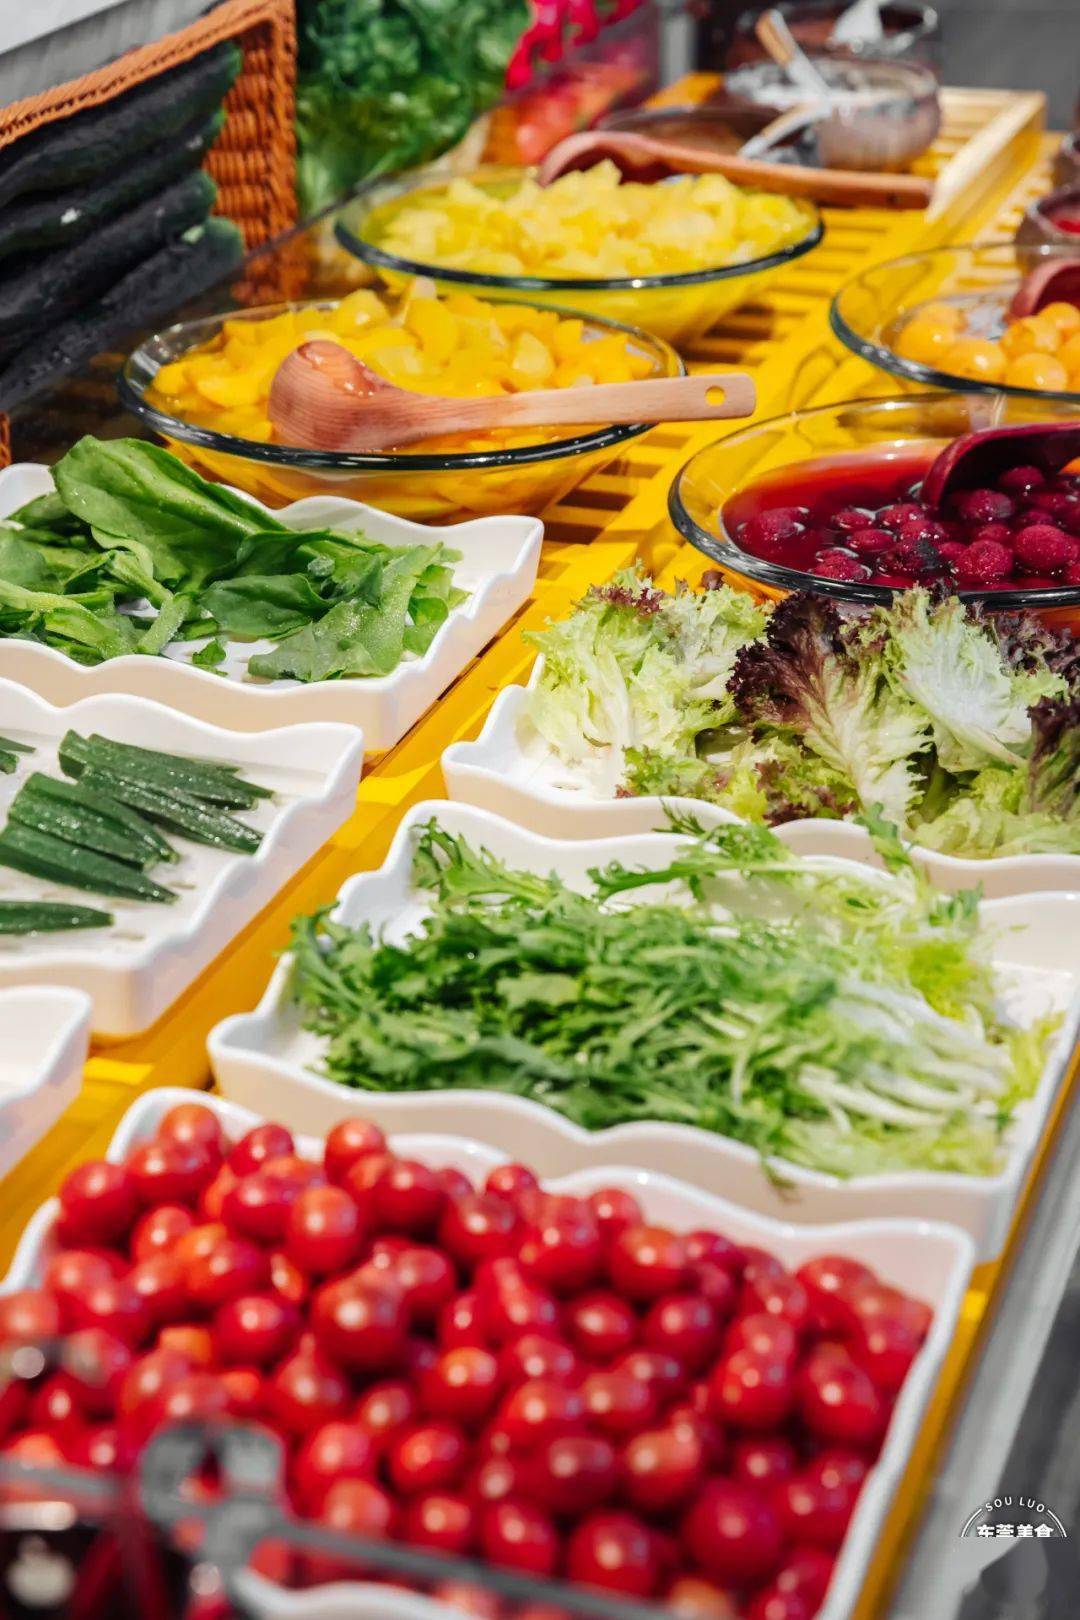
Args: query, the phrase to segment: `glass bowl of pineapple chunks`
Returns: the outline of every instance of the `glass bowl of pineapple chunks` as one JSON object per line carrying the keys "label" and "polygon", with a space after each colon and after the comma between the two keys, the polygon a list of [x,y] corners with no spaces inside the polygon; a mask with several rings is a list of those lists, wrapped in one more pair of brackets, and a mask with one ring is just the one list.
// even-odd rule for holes
{"label": "glass bowl of pineapple chunks", "polygon": [[345,496],[424,523],[502,512],[536,512],[564,496],[590,472],[616,458],[624,444],[649,430],[646,425],[506,429],[426,440],[410,449],[376,454],[304,449],[278,442],[267,411],[271,381],[284,358],[301,343],[317,338],[335,340],[390,382],[422,393],[462,397],[680,375],[684,368],[673,348],[650,334],[601,318],[514,302],[491,303],[459,289],[441,295],[430,282],[410,279],[397,289],[360,288],[337,300],[261,307],[182,323],[150,337],[128,358],[119,382],[122,401],[194,467],[278,507],[317,493]]}
{"label": "glass bowl of pineapple chunks", "polygon": [[681,175],[646,183],[624,179],[615,164],[606,161],[539,186],[533,169],[491,167],[462,178],[431,169],[364,187],[337,215],[337,239],[391,285],[416,274],[431,278],[441,290],[468,290],[485,299],[517,298],[633,324],[676,344],[690,344],[820,242],[824,231],[819,210],[805,200],[738,187],[719,174]]}

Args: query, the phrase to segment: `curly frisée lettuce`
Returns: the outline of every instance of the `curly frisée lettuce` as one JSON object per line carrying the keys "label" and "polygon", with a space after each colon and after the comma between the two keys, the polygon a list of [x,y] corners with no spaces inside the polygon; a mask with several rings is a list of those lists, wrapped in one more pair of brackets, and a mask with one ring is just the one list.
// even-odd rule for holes
{"label": "curly fris\u00e9e lettuce", "polygon": [[886,608],[842,610],[822,596],[798,595],[768,607],[726,587],[666,594],[632,570],[589,594],[569,617],[532,636],[546,662],[523,717],[523,738],[542,736],[573,784],[596,796],[649,795],[703,799],[745,819],[773,824],[805,817],[846,818],[879,810],[909,838],[924,846],[967,857],[1049,852],[1080,853],[1080,653],[1067,633],[1056,634],[1029,614],[978,614],[958,600],[908,589]]}
{"label": "curly fris\u00e9e lettuce", "polygon": [[632,1120],[669,1121],[732,1136],[765,1156],[845,1177],[914,1168],[990,1175],[1002,1165],[1004,1132],[1018,1103],[1036,1090],[1053,1017],[1021,1030],[1001,1013],[973,893],[942,897],[914,867],[890,827],[872,823],[889,871],[859,872],[794,856],[768,829],[733,822],[706,832],[684,817],[666,863],[655,870],[612,864],[589,874],[589,890],[577,893],[556,876],[513,869],[432,821],[417,832],[412,880],[429,896],[431,912],[412,935],[394,944],[317,914],[294,922],[291,990],[305,1027],[323,1037],[322,1068],[335,1081],[371,1093],[478,1088],[528,1096],[593,1131]]}

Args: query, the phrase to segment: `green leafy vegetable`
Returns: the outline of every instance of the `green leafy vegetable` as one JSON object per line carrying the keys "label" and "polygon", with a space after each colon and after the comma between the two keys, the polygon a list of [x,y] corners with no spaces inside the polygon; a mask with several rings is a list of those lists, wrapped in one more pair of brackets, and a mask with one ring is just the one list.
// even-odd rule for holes
{"label": "green leafy vegetable", "polygon": [[770,610],[729,589],[664,593],[633,571],[588,595],[568,618],[533,637],[546,659],[521,724],[526,748],[541,737],[564,770],[563,780],[596,796],[641,795],[700,798],[743,818],[775,825],[796,818],[868,816],[879,810],[915,843],[968,858],[1044,852],[1080,852],[1077,755],[1080,750],[1080,653],[1074,643],[1028,615],[974,613],[955,598],[934,600],[918,589],[902,592],[888,609],[842,612],[824,598],[794,595]]}
{"label": "green leafy vegetable", "polygon": [[1037,1084],[1053,1017],[1023,1031],[1000,1015],[972,895],[942,897],[913,867],[893,829],[878,818],[871,826],[891,872],[855,874],[797,858],[765,827],[731,823],[706,833],[684,816],[665,864],[647,870],[612,864],[591,873],[588,893],[575,892],[554,875],[513,869],[431,821],[416,838],[413,879],[430,897],[431,915],[403,942],[390,943],[317,914],[294,923],[292,989],[303,1024],[323,1038],[322,1067],[340,1083],[371,1091],[485,1088],[532,1097],[590,1130],[636,1120],[666,1120],[733,1136],[769,1156],[845,1176],[917,1167],[988,1175],[1001,1165],[1003,1132],[1013,1109]]}

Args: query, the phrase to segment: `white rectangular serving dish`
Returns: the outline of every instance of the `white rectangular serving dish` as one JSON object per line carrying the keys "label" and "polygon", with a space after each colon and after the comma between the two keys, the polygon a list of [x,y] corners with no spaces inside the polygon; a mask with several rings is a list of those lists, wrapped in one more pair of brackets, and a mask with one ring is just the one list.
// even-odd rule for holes
{"label": "white rectangular serving dish", "polygon": [[[619,799],[597,796],[571,778],[547,743],[526,721],[528,693],[539,682],[543,659],[536,663],[528,687],[514,685],[500,692],[476,741],[454,743],[443,752],[441,763],[449,797],[502,815],[539,834],[562,839],[599,838],[662,829],[666,825],[665,804],[692,814],[708,826],[741,819],[728,811],[695,799],[646,796]],[[1080,855],[1050,853],[978,859],[953,856],[912,845],[911,853],[939,889],[949,892],[980,886],[986,898],[1064,889],[1080,891]],[[865,828],[849,822],[808,818],[786,823],[774,829],[787,846],[801,854],[830,854],[881,867],[881,861]]]}
{"label": "white rectangular serving dish", "polygon": [[[613,1184],[635,1194],[651,1221],[684,1230],[713,1226],[739,1243],[766,1247],[792,1269],[817,1254],[842,1252],[870,1266],[885,1282],[915,1294],[935,1310],[931,1330],[897,1400],[882,1452],[864,1487],[818,1620],[846,1620],[865,1579],[891,1500],[904,1471],[956,1325],[974,1261],[971,1240],[954,1227],[924,1219],[880,1219],[807,1227],[753,1213],[670,1177],[613,1161],[601,1166],[583,1167],[554,1181],[553,1190],[583,1195]],[[359,1614],[384,1615],[386,1588],[346,1583],[302,1593],[285,1593],[260,1577],[245,1573],[243,1581],[256,1613],[307,1620],[350,1620]],[[402,1156],[418,1158],[437,1167],[454,1166],[479,1179],[507,1155],[474,1139],[425,1131],[395,1137],[390,1145]],[[147,1092],[130,1107],[118,1126],[106,1156],[117,1163],[152,1134],[167,1109],[194,1096],[188,1089],[162,1088]],[[51,1199],[28,1222],[0,1293],[36,1284],[50,1252],[58,1201]],[[277,1102],[256,1112],[211,1096],[200,1097],[235,1139],[265,1117],[278,1118]],[[394,1620],[418,1620],[453,1612],[442,1605],[395,1590]],[[298,1152],[309,1158],[321,1153],[322,1142],[305,1135],[297,1141]],[[264,1067],[262,1085],[266,1100],[275,1095],[275,1075]]]}
{"label": "white rectangular serving dish", "polygon": [[[455,569],[455,582],[470,595],[451,613],[422,657],[407,656],[390,676],[303,683],[295,680],[249,681],[242,678],[249,657],[274,645],[270,642],[230,643],[220,673],[197,668],[188,661],[203,642],[177,642],[162,656],[128,655],[87,667],[54,649],[28,640],[0,637],[0,677],[14,678],[60,706],[98,693],[129,693],[151,698],[206,722],[248,732],[308,721],[333,721],[361,727],[369,753],[390,749],[412,726],[527,599],[535,581],[543,533],[539,519],[514,516],[482,518],[451,527],[424,526],[340,497],[316,496],[276,510],[272,515],[296,531],[347,526],[389,546],[428,544],[437,539],[463,553]],[[54,487],[48,467],[23,462],[0,471],[0,520]],[[244,495],[254,507],[262,504]]]}
{"label": "white rectangular serving dish", "polygon": [[52,1126],[79,1094],[89,1041],[91,1001],[84,991],[56,986],[29,985],[0,990],[0,1176],[6,1175]]}
{"label": "white rectangular serving dish", "polygon": [[[907,1172],[845,1180],[785,1163],[783,1188],[765,1174],[754,1148],[696,1127],[638,1121],[590,1133],[532,1099],[483,1090],[399,1093],[355,1092],[317,1073],[321,1040],[302,1028],[288,997],[289,959],[282,959],[256,1011],[227,1018],[212,1031],[207,1046],[223,1094],[250,1107],[267,1103],[291,1127],[320,1130],[358,1110],[393,1131],[420,1124],[433,1130],[479,1136],[505,1153],[526,1158],[541,1174],[558,1175],[590,1165],[629,1161],[709,1188],[720,1187],[737,1204],[774,1218],[814,1222],[881,1216],[925,1217],[956,1223],[973,1237],[981,1261],[999,1254],[1030,1163],[1066,1074],[1080,1024],[1080,893],[1015,896],[983,903],[980,917],[994,933],[994,960],[1001,972],[1003,999],[1010,1013],[1028,1018],[1053,1009],[1064,1014],[1035,1095],[1017,1111],[1003,1171],[986,1179],[953,1173]],[[412,831],[430,818],[514,866],[541,873],[555,871],[573,886],[585,887],[589,869],[617,860],[628,866],[659,867],[668,861],[676,835],[658,832],[601,839],[557,840],[540,836],[474,807],[436,802],[416,806],[405,817],[382,869],[351,878],[340,893],[334,916],[345,924],[367,923],[393,941],[411,934],[428,911],[428,899],[411,888]]]}
{"label": "white rectangular serving dish", "polygon": [[35,770],[58,776],[56,749],[66,731],[97,732],[122,742],[228,762],[275,793],[241,817],[264,834],[259,850],[250,857],[170,837],[181,857],[176,864],[155,869],[155,877],[181,894],[172,905],[129,901],[41,880],[0,865],[0,898],[62,900],[112,913],[112,928],[0,938],[0,987],[34,984],[58,985],[84,991],[92,999],[94,1033],[114,1037],[131,1035],[149,1027],[353,812],[363,761],[364,737],[354,726],[315,723],[253,733],[232,733],[135,696],[101,694],[58,708],[12,681],[0,679],[0,734],[34,746],[11,775],[0,775],[0,825],[6,819],[7,807],[26,774]]}

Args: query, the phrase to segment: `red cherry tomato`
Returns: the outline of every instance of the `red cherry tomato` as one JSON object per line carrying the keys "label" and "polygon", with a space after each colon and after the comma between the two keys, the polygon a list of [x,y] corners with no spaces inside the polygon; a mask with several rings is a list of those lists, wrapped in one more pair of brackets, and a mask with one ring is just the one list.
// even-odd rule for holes
{"label": "red cherry tomato", "polygon": [[869,1375],[878,1388],[893,1393],[901,1387],[921,1346],[921,1339],[902,1318],[883,1316],[869,1318],[858,1325],[850,1340],[851,1352],[855,1360]]}
{"label": "red cherry tomato", "polygon": [[458,1294],[446,1304],[440,1313],[438,1321],[438,1342],[446,1348],[464,1345],[488,1346],[488,1339],[484,1304],[476,1290],[468,1290]]}
{"label": "red cherry tomato", "polygon": [[673,1581],[663,1599],[663,1611],[679,1620],[738,1620],[738,1610],[734,1598],[718,1586],[697,1576],[682,1575]]}
{"label": "red cherry tomato", "polygon": [[660,1298],[650,1308],[643,1324],[643,1341],[648,1348],[671,1355],[692,1372],[698,1372],[713,1355],[719,1339],[720,1320],[714,1305],[706,1298],[689,1294],[675,1294]]}
{"label": "red cherry tomato", "polygon": [[58,1298],[62,1306],[71,1296],[79,1297],[91,1284],[116,1278],[126,1269],[120,1256],[108,1251],[96,1250],[62,1249],[53,1255],[47,1263],[44,1274],[44,1289]]}
{"label": "red cherry tomato", "polygon": [[384,1172],[396,1163],[396,1156],[388,1151],[378,1153],[374,1152],[366,1155],[354,1162],[346,1173],[342,1184],[364,1212],[371,1209],[373,1188]]}
{"label": "red cherry tomato", "polygon": [[[331,1485],[323,1498],[318,1516],[321,1523],[338,1532],[370,1540],[385,1539],[394,1533],[397,1520],[397,1509],[388,1494],[377,1485],[367,1480],[350,1478],[339,1480]],[[345,1579],[350,1573],[354,1579],[358,1571],[354,1565],[346,1568]]]}
{"label": "red cherry tomato", "polygon": [[607,1440],[586,1434],[560,1436],[540,1446],[529,1458],[526,1464],[530,1495],[557,1514],[576,1516],[599,1508],[613,1496],[619,1477],[615,1450]]}
{"label": "red cherry tomato", "polygon": [[520,1385],[507,1396],[499,1409],[497,1420],[515,1448],[529,1449],[562,1435],[581,1431],[585,1425],[585,1402],[581,1392],[551,1380],[532,1380]]}
{"label": "red cherry tomato", "polygon": [[405,1495],[418,1495],[454,1485],[463,1471],[469,1453],[464,1434],[457,1425],[444,1421],[411,1425],[391,1437],[386,1454],[390,1479],[398,1491]]}
{"label": "red cherry tomato", "polygon": [[803,1596],[794,1592],[783,1592],[773,1584],[757,1593],[747,1611],[747,1620],[812,1620],[813,1611]]}
{"label": "red cherry tomato", "polygon": [[529,1461],[507,1455],[492,1455],[480,1462],[466,1480],[465,1484],[468,1495],[482,1505],[521,1495],[525,1490]]}
{"label": "red cherry tomato", "polygon": [[790,1440],[778,1435],[739,1439],[734,1445],[732,1451],[732,1474],[736,1478],[766,1491],[794,1475],[798,1467],[798,1456]]}
{"label": "red cherry tomato", "polygon": [[444,1492],[432,1492],[413,1499],[408,1503],[402,1516],[401,1535],[406,1542],[451,1556],[466,1556],[473,1550],[477,1533],[477,1513],[472,1503],[462,1496]]}
{"label": "red cherry tomato", "polygon": [[453,1167],[443,1167],[435,1172],[436,1180],[449,1199],[454,1200],[473,1195],[475,1191],[473,1184],[463,1172]]}
{"label": "red cherry tomato", "polygon": [[175,1105],[163,1116],[157,1128],[157,1134],[160,1139],[178,1142],[184,1145],[196,1144],[211,1151],[216,1158],[222,1158],[226,1146],[224,1132],[220,1121],[214,1111],[202,1104],[192,1102]]}
{"label": "red cherry tomato", "polygon": [[774,1586],[781,1591],[795,1593],[806,1598],[813,1613],[819,1607],[824,1598],[832,1577],[835,1561],[832,1556],[821,1549],[809,1546],[797,1547],[787,1554],[781,1567],[774,1578]]}
{"label": "red cherry tomato", "polygon": [[807,1293],[800,1282],[785,1272],[766,1274],[756,1272],[745,1274],[739,1308],[741,1316],[763,1313],[781,1318],[789,1323],[798,1335],[810,1326],[810,1305]]}
{"label": "red cherry tomato", "polygon": [[559,1550],[559,1540],[553,1522],[542,1510],[525,1500],[509,1499],[486,1506],[480,1517],[480,1543],[484,1556],[494,1564],[540,1577],[550,1576],[555,1571]]}
{"label": "red cherry tomato", "polygon": [[205,1257],[214,1251],[218,1244],[228,1236],[225,1226],[221,1223],[209,1222],[193,1226],[177,1238],[172,1251],[173,1255],[185,1268],[189,1263]]}
{"label": "red cherry tomato", "polygon": [[748,1350],[757,1355],[793,1364],[798,1353],[798,1338],[792,1325],[784,1318],[760,1312],[740,1317],[729,1326],[724,1339],[724,1349],[729,1354],[739,1350]]}
{"label": "red cherry tomato", "polygon": [[708,1575],[720,1582],[751,1585],[767,1579],[778,1565],[783,1545],[783,1533],[779,1519],[764,1495],[743,1482],[715,1479],[706,1483],[687,1513],[683,1525],[683,1540],[690,1554]]}
{"label": "red cherry tomato", "polygon": [[416,1161],[398,1159],[384,1169],[372,1189],[372,1202],[375,1218],[380,1228],[423,1238],[435,1231],[447,1197],[431,1170]]}
{"label": "red cherry tomato", "polygon": [[684,1369],[674,1357],[658,1351],[639,1348],[628,1352],[612,1364],[611,1371],[626,1374],[653,1389],[659,1402],[664,1403],[679,1393],[686,1381]]}
{"label": "red cherry tomato", "polygon": [[69,1459],[74,1466],[106,1474],[129,1471],[133,1461],[133,1450],[121,1435],[117,1427],[110,1424],[98,1424],[84,1428],[72,1435],[70,1444],[67,1448]]}
{"label": "red cherry tomato", "polygon": [[82,1245],[99,1242],[107,1243],[124,1237],[134,1220],[138,1206],[133,1180],[126,1167],[101,1160],[90,1160],[80,1165],[66,1177],[59,1190],[61,1233],[64,1241]]}
{"label": "red cherry tomato", "polygon": [[160,1253],[137,1263],[128,1273],[127,1282],[141,1300],[151,1325],[180,1321],[189,1310],[184,1269],[172,1254]]}
{"label": "red cherry tomato", "polygon": [[687,1256],[683,1240],[665,1229],[647,1226],[633,1226],[623,1230],[612,1243],[608,1259],[609,1274],[615,1289],[635,1301],[651,1301],[679,1289],[687,1273]]}
{"label": "red cherry tomato", "polygon": [[602,1270],[605,1250],[598,1222],[590,1209],[583,1202],[570,1208],[556,1207],[530,1221],[522,1235],[518,1251],[520,1261],[527,1272],[538,1282],[562,1296],[571,1294],[595,1281]]}
{"label": "red cherry tomato", "polygon": [[736,1278],[740,1277],[745,1267],[748,1251],[736,1245],[721,1234],[706,1230],[696,1230],[686,1235],[684,1240],[687,1256],[691,1264],[706,1261],[720,1266]]}
{"label": "red cherry tomato", "polygon": [[813,1352],[799,1373],[799,1410],[803,1420],[812,1433],[824,1439],[857,1445],[871,1445],[879,1438],[887,1422],[888,1408],[868,1374],[845,1354],[826,1353],[820,1348]]}
{"label": "red cherry tomato", "polygon": [[701,1411],[690,1402],[685,1402],[669,1408],[665,1414],[664,1427],[673,1431],[691,1434],[700,1445],[707,1470],[718,1469],[724,1460],[726,1448],[726,1439],[723,1427],[707,1410]]}
{"label": "red cherry tomato", "polygon": [[229,1412],[238,1418],[249,1419],[261,1416],[264,1409],[264,1381],[259,1369],[249,1366],[233,1366],[220,1371],[220,1379],[227,1392]]}
{"label": "red cherry tomato", "polygon": [[226,1162],[220,1166],[213,1178],[203,1189],[199,1196],[196,1207],[203,1220],[215,1222],[222,1220],[225,1197],[240,1179]]}
{"label": "red cherry tomato", "polygon": [[457,1292],[456,1274],[449,1260],[440,1250],[429,1246],[407,1245],[394,1254],[389,1270],[394,1280],[402,1290],[408,1315],[413,1324],[431,1324]]}
{"label": "red cherry tomato", "polygon": [[219,1166],[219,1160],[212,1149],[201,1143],[156,1139],[138,1146],[129,1156],[126,1165],[139,1202],[144,1206],[153,1206],[162,1202],[194,1205],[203,1189],[213,1180]]}
{"label": "red cherry tomato", "polygon": [[[1,1451],[6,1460],[37,1470],[45,1470],[63,1466],[67,1460],[64,1448],[64,1438],[45,1431],[27,1430],[5,1442]],[[6,1480],[3,1487],[4,1504],[21,1501],[42,1500],[43,1486],[16,1485],[13,1480]],[[73,1430],[70,1437],[76,1445],[81,1431]]]}
{"label": "red cherry tomato", "polygon": [[775,1487],[773,1497],[774,1505],[789,1536],[799,1544],[809,1544],[832,1552],[842,1544],[857,1498],[858,1488],[839,1478],[831,1481],[804,1470]]}
{"label": "red cherry tomato", "polygon": [[843,1289],[840,1298],[851,1314],[851,1325],[887,1318],[900,1321],[922,1342],[932,1322],[932,1311],[925,1304],[875,1280],[858,1281]]}
{"label": "red cherry tomato", "polygon": [[152,1258],[156,1255],[171,1252],[178,1240],[195,1225],[195,1218],[190,1210],[178,1204],[162,1204],[140,1217],[133,1230],[131,1241],[131,1254],[134,1261],[138,1262]]}
{"label": "red cherry tomato", "polygon": [[66,1335],[62,1348],[62,1364],[78,1393],[78,1399],[84,1411],[93,1415],[104,1416],[112,1413],[123,1381],[134,1359],[130,1346],[118,1337],[99,1328],[89,1328]]}
{"label": "red cherry tomato", "polygon": [[552,1295],[526,1281],[509,1282],[497,1287],[479,1286],[485,1333],[489,1341],[496,1345],[505,1345],[523,1334],[545,1334],[558,1330],[559,1308]]}
{"label": "red cherry tomato", "polygon": [[323,1285],[313,1297],[310,1314],[311,1326],[324,1351],[349,1368],[371,1373],[392,1368],[404,1352],[408,1321],[402,1290],[388,1274],[375,1272],[369,1275],[353,1274]]}
{"label": "red cherry tomato", "polygon": [[286,1300],[273,1294],[250,1294],[228,1301],[216,1313],[213,1326],[214,1343],[218,1359],[225,1365],[253,1364],[262,1367],[270,1366],[282,1357],[295,1340],[299,1326],[299,1312]]}
{"label": "red cherry tomato", "polygon": [[134,1361],[120,1384],[116,1405],[117,1415],[122,1419],[134,1418],[144,1408],[157,1401],[163,1391],[191,1372],[191,1362],[176,1349],[160,1348],[151,1351]]}
{"label": "red cherry tomato", "polygon": [[305,1274],[281,1251],[276,1251],[270,1254],[270,1284],[273,1291],[294,1306],[300,1306],[305,1302],[310,1291],[310,1284]]}
{"label": "red cherry tomato", "polygon": [[223,1416],[230,1411],[230,1390],[222,1377],[214,1373],[200,1370],[187,1373],[175,1383],[168,1385],[155,1405],[156,1426],[204,1421]]}
{"label": "red cherry tomato", "polygon": [[294,1478],[302,1501],[310,1511],[317,1511],[331,1486],[340,1478],[374,1478],[378,1450],[372,1437],[358,1422],[332,1421],[317,1428],[302,1444],[294,1463]]}
{"label": "red cherry tomato", "polygon": [[358,1402],[355,1412],[355,1421],[381,1446],[397,1431],[417,1417],[418,1405],[412,1386],[402,1381],[386,1381],[371,1386]]}
{"label": "red cherry tomato", "polygon": [[569,1344],[543,1334],[527,1333],[520,1336],[502,1350],[499,1360],[504,1381],[511,1387],[530,1380],[553,1380],[568,1383],[577,1383],[582,1364]]}
{"label": "red cherry tomato", "polygon": [[27,1409],[27,1426],[56,1434],[67,1451],[68,1437],[64,1432],[82,1427],[83,1413],[78,1388],[72,1379],[61,1370],[46,1377],[31,1393]]}
{"label": "red cherry tomato", "polygon": [[786,1269],[772,1253],[752,1245],[746,1245],[741,1248],[743,1261],[742,1274],[745,1280],[749,1281],[768,1275],[787,1275]]}
{"label": "red cherry tomato", "polygon": [[57,1300],[44,1290],[22,1289],[0,1298],[0,1345],[9,1346],[20,1344],[42,1344],[58,1335],[61,1329],[61,1312]]}
{"label": "red cherry tomato", "polygon": [[689,1288],[712,1305],[718,1321],[726,1321],[734,1314],[737,1305],[739,1289],[733,1273],[718,1261],[703,1259],[689,1262]]}
{"label": "red cherry tomato", "polygon": [[498,1396],[502,1380],[498,1361],[489,1351],[473,1346],[463,1346],[444,1351],[420,1379],[420,1391],[425,1406],[432,1416],[450,1418],[467,1426],[478,1422],[488,1414]]}
{"label": "red cherry tomato", "polygon": [[720,1418],[740,1429],[771,1430],[782,1424],[794,1407],[795,1391],[790,1362],[742,1348],[733,1352],[718,1363],[712,1375],[711,1388],[715,1411]]}
{"label": "red cherry tomato", "polygon": [[306,1436],[315,1428],[345,1414],[350,1402],[350,1386],[344,1373],[315,1347],[297,1350],[277,1367],[267,1380],[266,1399],[269,1412],[290,1435]]}
{"label": "red cherry tomato", "polygon": [[649,1598],[658,1586],[661,1570],[654,1538],[644,1523],[629,1513],[602,1511],[585,1518],[571,1533],[567,1550],[567,1573],[571,1581],[640,1598]]}
{"label": "red cherry tomato", "polygon": [[200,1309],[212,1312],[230,1300],[259,1291],[267,1286],[270,1276],[269,1260],[264,1251],[245,1239],[225,1236],[207,1253],[187,1262],[184,1267],[184,1281],[191,1302]]}
{"label": "red cherry tomato", "polygon": [[618,1437],[638,1432],[658,1415],[659,1401],[654,1389],[627,1372],[599,1371],[586,1378],[580,1389],[590,1424],[608,1436]]}
{"label": "red cherry tomato", "polygon": [[658,1430],[640,1434],[629,1441],[620,1458],[623,1491],[634,1506],[649,1514],[668,1513],[684,1503],[701,1482],[706,1464],[701,1444],[695,1435],[684,1428]]}
{"label": "red cherry tomato", "polygon": [[581,1296],[566,1307],[565,1320],[566,1331],[577,1349],[586,1359],[596,1362],[608,1362],[637,1344],[639,1328],[637,1316],[627,1302],[612,1292],[593,1292]]}
{"label": "red cherry tomato", "polygon": [[539,1181],[532,1170],[520,1164],[508,1162],[494,1168],[487,1176],[484,1187],[486,1193],[513,1203],[524,1193],[534,1191],[539,1187]]}
{"label": "red cherry tomato", "polygon": [[210,1366],[214,1363],[215,1355],[211,1333],[207,1328],[193,1324],[171,1324],[159,1329],[155,1348],[177,1349],[194,1366]]}
{"label": "red cherry tomato", "polygon": [[294,1152],[295,1145],[291,1133],[281,1125],[267,1122],[255,1127],[234,1144],[228,1155],[228,1163],[238,1176],[245,1176],[259,1169],[268,1161]]}
{"label": "red cherry tomato", "polygon": [[443,1213],[439,1228],[439,1243],[461,1265],[471,1270],[486,1260],[510,1254],[519,1220],[517,1213],[509,1202],[484,1194],[470,1194],[448,1204]]}
{"label": "red cherry tomato", "polygon": [[810,1301],[813,1324],[820,1331],[826,1332],[846,1329],[850,1326],[851,1312],[843,1303],[843,1294],[856,1283],[874,1281],[873,1274],[866,1266],[845,1256],[823,1255],[812,1259],[799,1268],[795,1275],[805,1290]]}
{"label": "red cherry tomato", "polygon": [[347,1192],[337,1186],[312,1186],[300,1192],[290,1208],[285,1235],[285,1252],[301,1270],[319,1275],[328,1275],[347,1266],[358,1254],[363,1234],[360,1212]]}
{"label": "red cherry tomato", "polygon": [[231,1233],[263,1243],[277,1242],[283,1239],[288,1224],[291,1207],[301,1191],[296,1184],[260,1171],[240,1177],[225,1192],[221,1201],[221,1218]]}
{"label": "red cherry tomato", "polygon": [[81,1295],[71,1297],[67,1316],[73,1329],[100,1328],[133,1347],[137,1347],[147,1335],[152,1322],[140,1295],[128,1279],[109,1277],[90,1284]]}
{"label": "red cherry tomato", "polygon": [[604,1188],[589,1196],[587,1202],[596,1220],[605,1245],[609,1244],[623,1231],[630,1227],[642,1224],[643,1217],[640,1205],[632,1195],[618,1188]]}
{"label": "red cherry tomato", "polygon": [[386,1140],[382,1131],[370,1121],[360,1118],[347,1118],[332,1128],[326,1138],[324,1149],[324,1165],[329,1181],[338,1184],[342,1183],[351,1167],[369,1154],[385,1152]]}

